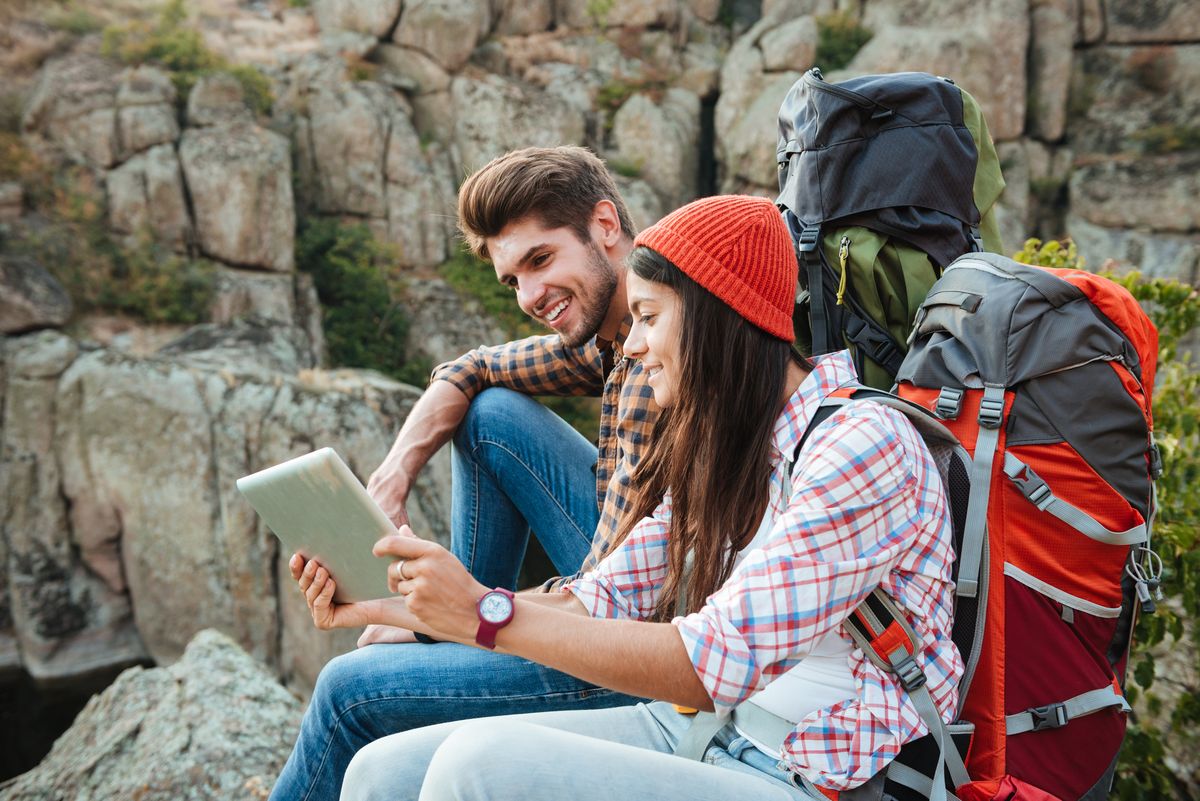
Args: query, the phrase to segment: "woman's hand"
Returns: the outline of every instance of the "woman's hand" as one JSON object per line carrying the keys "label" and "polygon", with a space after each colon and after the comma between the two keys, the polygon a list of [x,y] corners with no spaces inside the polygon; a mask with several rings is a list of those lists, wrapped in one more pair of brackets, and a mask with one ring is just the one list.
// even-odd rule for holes
{"label": "woman's hand", "polygon": [[389,588],[404,598],[408,611],[423,623],[419,630],[441,632],[461,641],[473,643],[479,622],[476,610],[477,601],[489,589],[474,579],[456,557],[440,545],[413,537],[402,526],[399,534],[383,538],[375,544],[373,551],[377,556],[390,556],[396,559],[388,569]]}
{"label": "woman's hand", "polygon": [[289,569],[305,599],[316,628],[322,630],[359,627],[377,624],[388,627],[410,628],[418,621],[407,609],[403,598],[393,598],[353,603],[337,604],[332,601],[337,585],[326,569],[314,560],[305,560],[301,554],[294,554],[289,561]]}

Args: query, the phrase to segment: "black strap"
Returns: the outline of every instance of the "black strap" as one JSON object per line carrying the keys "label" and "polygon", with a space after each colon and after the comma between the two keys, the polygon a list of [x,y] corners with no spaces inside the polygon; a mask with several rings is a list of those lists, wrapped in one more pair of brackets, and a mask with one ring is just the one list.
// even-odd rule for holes
{"label": "black strap", "polygon": [[820,249],[820,226],[805,226],[796,241],[797,255],[805,273],[810,299],[809,309],[810,313],[812,341],[812,355],[821,355],[829,352],[833,347],[829,334],[829,327],[823,279],[824,273]]}

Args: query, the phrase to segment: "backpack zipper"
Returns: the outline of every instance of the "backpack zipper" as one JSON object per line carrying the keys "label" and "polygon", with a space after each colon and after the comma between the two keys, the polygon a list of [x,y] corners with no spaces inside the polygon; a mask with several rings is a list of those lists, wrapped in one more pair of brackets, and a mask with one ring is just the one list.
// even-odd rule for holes
{"label": "backpack zipper", "polygon": [[844,297],[847,286],[847,266],[851,241],[848,236],[843,235],[840,241],[839,250],[839,259],[841,271],[841,275],[837,295],[836,305],[844,305]]}

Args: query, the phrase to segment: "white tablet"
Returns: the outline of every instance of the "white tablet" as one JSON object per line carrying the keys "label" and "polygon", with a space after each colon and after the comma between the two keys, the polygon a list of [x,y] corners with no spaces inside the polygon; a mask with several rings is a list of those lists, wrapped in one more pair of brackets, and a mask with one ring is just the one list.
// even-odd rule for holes
{"label": "white tablet", "polygon": [[386,570],[392,559],[373,556],[372,547],[379,538],[397,533],[396,528],[333,449],[326,447],[239,479],[235,484],[286,548],[288,555],[295,552],[316,560],[327,569],[337,583],[334,600],[340,603],[389,597]]}

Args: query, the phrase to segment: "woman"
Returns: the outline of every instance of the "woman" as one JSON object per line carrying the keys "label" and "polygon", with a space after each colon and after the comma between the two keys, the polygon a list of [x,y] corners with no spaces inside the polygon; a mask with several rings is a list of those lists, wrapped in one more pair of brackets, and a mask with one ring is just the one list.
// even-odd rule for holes
{"label": "woman", "polygon": [[[624,352],[642,361],[663,414],[635,480],[637,492],[622,522],[623,540],[594,571],[577,577],[560,595],[512,595],[479,585],[443,547],[408,536],[384,538],[375,553],[395,557],[388,579],[400,598],[341,606],[332,605],[332,580],[315,564],[291,566],[319,627],[393,623],[445,639],[500,649],[656,703],[607,710],[547,713],[445,724],[386,737],[361,750],[346,774],[342,799],[605,798],[794,799],[857,786],[885,767],[903,743],[925,732],[902,687],[853,649],[839,624],[881,583],[906,611],[920,639],[929,691],[945,720],[952,715],[962,663],[951,641],[950,526],[940,478],[924,443],[901,414],[871,403],[847,406],[813,429],[797,459],[797,449],[821,400],[840,387],[855,384],[854,368],[844,352],[808,364],[790,351],[796,262],[785,226],[770,201],[726,196],[695,201],[641,233],[629,258],[628,299],[634,322]],[[732,722],[719,731],[701,762],[672,756],[692,719],[671,704],[727,715],[751,702],[789,723],[776,737]]]}

